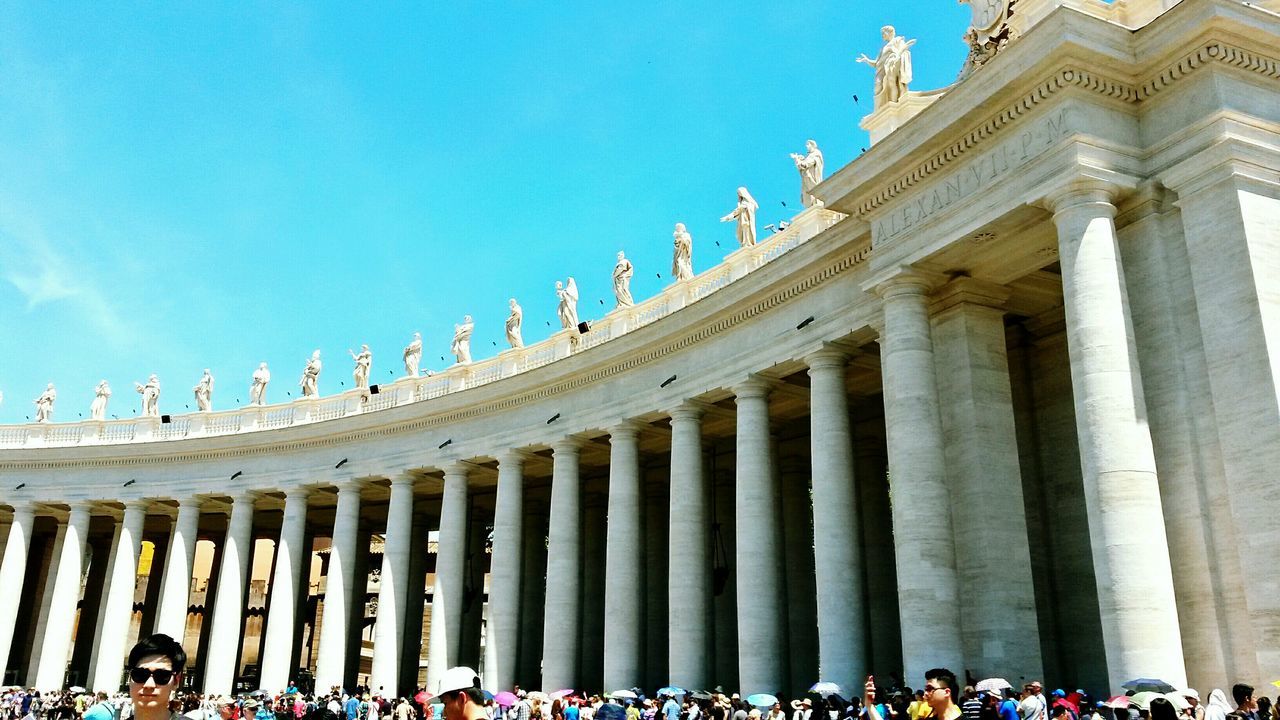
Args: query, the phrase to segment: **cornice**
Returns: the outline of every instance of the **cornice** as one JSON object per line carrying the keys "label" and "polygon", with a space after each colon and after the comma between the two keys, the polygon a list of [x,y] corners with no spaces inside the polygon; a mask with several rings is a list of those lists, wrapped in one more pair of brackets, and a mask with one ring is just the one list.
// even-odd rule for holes
{"label": "cornice", "polygon": [[[0,472],[13,472],[66,469],[154,466],[215,461],[304,451],[434,429],[509,410],[587,386],[643,366],[729,331],[819,286],[865,262],[872,255],[869,241],[839,257],[820,269],[786,283],[764,297],[728,315],[687,331],[664,343],[641,346],[643,351],[565,380],[537,385],[536,389],[453,410],[390,424],[314,438],[281,442],[259,442],[254,445],[191,451],[104,457],[0,461]],[[681,310],[651,324],[645,331],[670,326],[670,321],[683,316]],[[806,243],[808,247],[819,243],[825,234],[835,232],[845,235],[838,224]],[[225,441],[229,439],[262,440],[261,433],[256,436],[219,436],[209,439]],[[476,389],[498,387],[503,381],[497,381]],[[204,442],[200,438],[181,442]]]}

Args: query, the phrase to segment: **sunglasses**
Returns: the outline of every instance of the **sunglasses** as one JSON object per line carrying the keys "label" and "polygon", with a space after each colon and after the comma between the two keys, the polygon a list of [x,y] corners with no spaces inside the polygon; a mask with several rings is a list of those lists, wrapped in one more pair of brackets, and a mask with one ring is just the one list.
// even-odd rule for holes
{"label": "sunglasses", "polygon": [[129,674],[130,680],[140,685],[146,683],[148,679],[154,678],[155,684],[159,686],[169,684],[173,679],[176,673],[172,670],[162,668],[158,669],[136,667],[130,669]]}

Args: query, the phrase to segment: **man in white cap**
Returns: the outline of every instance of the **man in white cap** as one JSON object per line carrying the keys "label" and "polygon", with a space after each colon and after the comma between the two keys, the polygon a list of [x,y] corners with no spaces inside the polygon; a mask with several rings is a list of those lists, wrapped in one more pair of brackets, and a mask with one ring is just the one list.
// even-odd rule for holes
{"label": "man in white cap", "polygon": [[447,669],[439,681],[437,697],[444,706],[445,720],[487,720],[487,714],[484,707],[485,698],[480,686],[480,680],[475,671],[468,667],[459,666]]}

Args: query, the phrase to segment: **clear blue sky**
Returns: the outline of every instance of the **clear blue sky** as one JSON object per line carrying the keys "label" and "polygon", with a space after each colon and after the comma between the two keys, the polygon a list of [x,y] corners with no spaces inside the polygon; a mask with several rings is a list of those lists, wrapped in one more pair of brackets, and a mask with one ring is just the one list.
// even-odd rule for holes
{"label": "clear blue sky", "polygon": [[745,0],[737,3],[485,2],[362,3],[6,3],[0,27],[0,422],[22,422],[47,381],[59,388],[56,421],[85,417],[98,379],[112,382],[111,413],[133,416],[139,404],[131,385],[155,371],[163,382],[162,412],[184,412],[203,367],[216,376],[215,409],[246,401],[250,374],[261,360],[273,369],[269,401],[287,400],[312,349],[324,352],[323,395],[351,386],[348,348],[371,345],[376,380],[400,374],[399,352],[416,329],[425,337],[424,367],[443,368],[454,323],[473,314],[477,360],[497,352],[511,295],[524,306],[526,343],[543,339],[555,323],[554,280],[573,274],[581,285],[583,318],[597,318],[613,305],[609,277],[619,248],[633,258],[638,301],[668,283],[672,225],[683,220],[693,234],[695,270],[710,268],[734,245],[733,227],[716,221],[734,206],[736,186],[747,185],[761,204],[760,225],[788,217],[798,205],[798,178],[788,156],[814,137],[824,151],[829,174],[853,160],[867,143],[857,120],[871,108],[872,69],[853,62],[858,53],[876,54],[882,23],[920,40],[914,48],[915,90],[949,85],[961,66],[969,9],[953,0],[898,2]]}

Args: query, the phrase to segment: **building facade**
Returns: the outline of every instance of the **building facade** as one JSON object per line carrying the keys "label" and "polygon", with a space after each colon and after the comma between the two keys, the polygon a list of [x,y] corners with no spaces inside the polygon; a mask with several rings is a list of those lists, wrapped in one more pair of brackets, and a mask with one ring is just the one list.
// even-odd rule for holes
{"label": "building facade", "polygon": [[804,210],[787,229],[638,305],[613,312],[590,328],[434,375],[319,399],[174,417],[0,427],[0,651],[8,683],[116,689],[131,637],[154,630],[185,639],[197,689],[226,694],[240,681],[274,691],[307,672],[320,688],[358,683],[402,693],[460,662],[481,667],[487,689],[679,687],[795,693],[822,679],[856,692],[866,675],[898,673],[912,686],[934,665],[979,677],[1041,679],[1102,694],[1137,676],[1205,688],[1280,678],[1280,155],[1280,6],[1236,0],[1014,0],[992,52],[946,92],[912,95],[867,117],[874,146],[813,189],[821,205]]}

